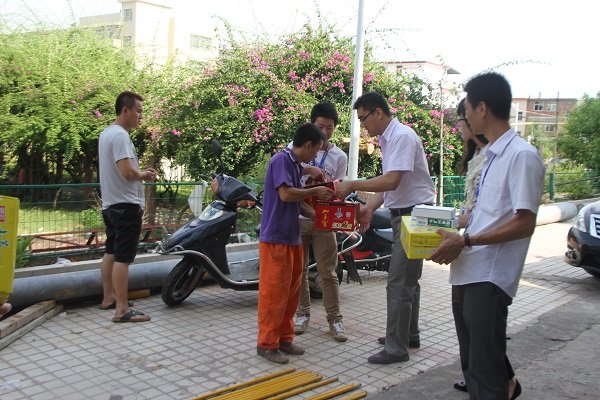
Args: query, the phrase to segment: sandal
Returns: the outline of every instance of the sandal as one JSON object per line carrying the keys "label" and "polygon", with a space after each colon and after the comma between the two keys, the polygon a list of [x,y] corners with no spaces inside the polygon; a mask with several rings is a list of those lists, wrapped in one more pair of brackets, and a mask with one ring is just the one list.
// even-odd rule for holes
{"label": "sandal", "polygon": [[461,382],[455,382],[453,386],[454,388],[455,389],[464,392],[468,392],[468,389],[466,383],[463,381],[459,381]]}
{"label": "sandal", "polygon": [[132,308],[131,310],[120,317],[113,317],[112,320],[114,322],[143,322],[150,321],[151,317],[147,314],[141,311]]}
{"label": "sandal", "polygon": [[[102,310],[106,310],[115,309],[116,307],[116,301],[110,304],[111,305],[105,306],[99,305],[98,308]],[[131,307],[134,305],[133,302],[129,301],[128,302],[128,306]]]}

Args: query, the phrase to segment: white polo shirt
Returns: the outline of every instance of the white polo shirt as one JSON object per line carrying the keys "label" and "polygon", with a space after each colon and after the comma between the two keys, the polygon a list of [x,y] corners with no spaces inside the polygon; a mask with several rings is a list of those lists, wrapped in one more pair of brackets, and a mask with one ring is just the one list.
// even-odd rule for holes
{"label": "white polo shirt", "polygon": [[[519,210],[528,210],[536,214],[540,203],[543,187],[545,167],[535,148],[510,129],[485,149],[487,160],[482,169],[477,201],[472,213],[469,223],[465,231],[472,236],[488,231],[506,222]],[[463,250],[457,259],[451,263],[449,282],[453,285],[462,285],[480,282],[491,282],[498,286],[513,298],[516,294],[530,241],[530,237],[498,244],[479,246]]]}
{"label": "white polo shirt", "polygon": [[397,118],[393,118],[379,138],[382,154],[382,170],[384,174],[390,171],[402,171],[403,175],[400,183],[395,190],[384,192],[384,206],[388,208],[406,208],[419,204],[434,203],[434,189],[433,182],[430,176],[422,142],[413,129],[400,123]]}

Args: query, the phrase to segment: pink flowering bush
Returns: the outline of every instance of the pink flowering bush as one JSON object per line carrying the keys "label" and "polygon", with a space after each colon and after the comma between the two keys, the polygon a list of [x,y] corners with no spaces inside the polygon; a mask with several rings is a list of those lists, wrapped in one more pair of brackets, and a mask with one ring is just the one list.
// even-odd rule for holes
{"label": "pink flowering bush", "polygon": [[[166,132],[156,150],[163,149],[179,163],[184,165],[193,178],[209,174],[219,166],[211,150],[211,139],[218,139],[224,148],[223,159],[226,172],[236,175],[250,175],[275,152],[280,150],[291,141],[295,128],[308,120],[311,107],[319,101],[329,101],[335,104],[340,115],[340,123],[332,141],[339,144],[341,137],[349,137],[354,63],[354,50],[351,39],[337,37],[331,30],[323,28],[316,29],[306,26],[302,31],[293,34],[276,43],[231,43],[231,50],[226,51],[211,65],[187,71],[197,80],[179,79],[186,83],[158,101],[152,112],[159,112],[161,117],[152,121]],[[380,92],[388,99],[392,112],[400,121],[413,127],[423,140],[433,174],[437,174],[436,168],[439,163],[439,133],[441,112],[434,96],[423,95],[428,84],[412,76],[391,75],[380,64],[374,63],[368,48],[364,63],[363,92],[374,90]],[[450,112],[446,117],[451,124],[445,127],[448,143],[445,153],[445,171],[450,172],[460,155],[459,137],[450,130],[456,119]],[[380,173],[380,163],[377,151],[374,155],[360,155],[359,175],[364,176]],[[365,143],[374,141],[363,132],[362,139]]]}

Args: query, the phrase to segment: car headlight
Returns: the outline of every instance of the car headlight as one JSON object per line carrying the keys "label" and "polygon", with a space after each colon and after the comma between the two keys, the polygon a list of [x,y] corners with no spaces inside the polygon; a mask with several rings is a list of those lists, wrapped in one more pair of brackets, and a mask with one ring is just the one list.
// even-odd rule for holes
{"label": "car headlight", "polygon": [[574,224],[575,228],[582,232],[588,233],[587,232],[587,228],[585,218],[585,214],[583,210],[578,213]]}

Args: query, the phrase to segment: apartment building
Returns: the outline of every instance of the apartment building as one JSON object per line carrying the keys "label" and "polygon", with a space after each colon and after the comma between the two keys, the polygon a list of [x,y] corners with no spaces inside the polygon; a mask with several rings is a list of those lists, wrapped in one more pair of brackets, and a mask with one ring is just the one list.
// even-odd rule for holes
{"label": "apartment building", "polygon": [[578,104],[578,99],[572,98],[533,98],[514,98],[511,110],[511,124],[520,135],[524,137],[528,137],[534,135],[543,135],[549,137],[554,137],[561,132],[564,128],[568,114]]}
{"label": "apartment building", "polygon": [[461,73],[449,66],[438,63],[427,61],[381,61],[388,72],[394,73],[401,71],[407,74],[411,74],[415,75],[434,86],[434,90],[439,91],[440,84],[444,95],[444,103],[448,106],[454,106],[457,102],[457,89],[461,82]]}
{"label": "apartment building", "polygon": [[190,60],[202,61],[216,57],[219,50],[218,41],[214,26],[208,19],[202,20],[199,16],[197,25],[188,23],[181,18],[181,10],[176,10],[173,1],[167,0],[118,0],[121,4],[121,11],[117,13],[84,17],[80,18],[80,26],[95,29],[99,34],[111,38],[116,47],[130,47],[140,66],[148,62],[161,65],[170,60],[175,60],[183,62]]}

